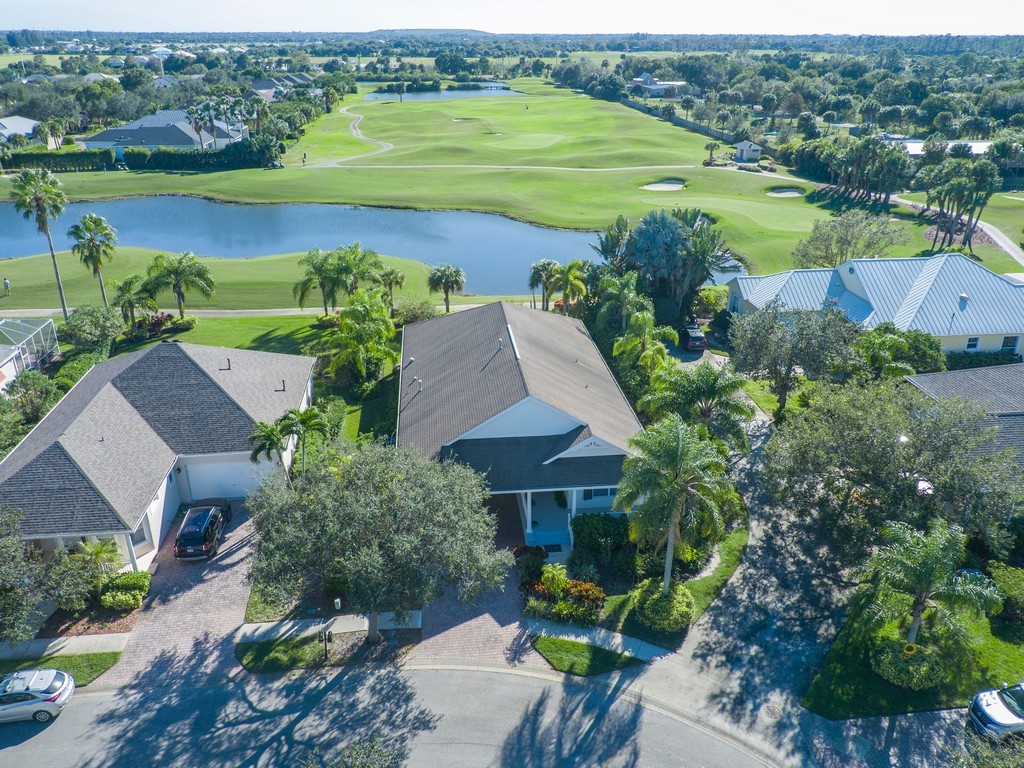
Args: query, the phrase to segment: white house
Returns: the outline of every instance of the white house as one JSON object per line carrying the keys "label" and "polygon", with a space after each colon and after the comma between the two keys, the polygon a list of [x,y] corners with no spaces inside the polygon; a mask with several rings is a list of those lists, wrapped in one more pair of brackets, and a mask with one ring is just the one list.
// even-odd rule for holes
{"label": "white house", "polygon": [[241,499],[269,474],[291,461],[292,446],[276,461],[251,462],[249,438],[255,421],[273,422],[291,408],[303,409],[311,402],[313,358],[170,342],[157,345],[95,365],[0,464],[0,505],[20,511],[22,536],[46,553],[85,540],[111,538],[117,542],[126,563],[139,570],[149,567],[163,538],[170,532],[181,505],[208,498]]}
{"label": "white house", "polygon": [[764,276],[739,276],[729,281],[729,311],[742,314],[754,311],[775,300],[791,309],[820,309],[832,305],[843,311],[852,322],[868,329],[889,321],[901,330],[920,330],[939,338],[943,352],[968,351],[1020,351],[1020,340],[1024,332],[1024,287],[992,272],[964,255],[947,254],[928,257],[850,260],[835,268],[800,269]]}
{"label": "white house", "polygon": [[748,140],[743,141],[732,145],[736,150],[734,161],[742,163],[755,163],[759,160],[762,151],[762,147]]}
{"label": "white house", "polygon": [[678,95],[691,92],[691,87],[684,81],[661,81],[654,77],[649,73],[645,72],[638,77],[632,79],[632,86],[635,88],[640,88],[646,96],[663,97],[668,89],[674,89]]}
{"label": "white house", "polygon": [[24,370],[38,368],[49,362],[60,350],[56,330],[51,319],[0,319],[0,393],[5,392],[13,379]]}
{"label": "white house", "polygon": [[12,116],[0,117],[0,137],[6,140],[15,135],[21,135],[27,137],[31,137],[38,121],[15,115]]}
{"label": "white house", "polygon": [[98,149],[113,148],[118,159],[123,159],[123,152],[125,147],[139,147],[154,150],[160,147],[185,150],[222,148],[228,144],[248,138],[248,128],[242,123],[229,123],[219,120],[214,122],[216,137],[208,132],[208,123],[197,134],[184,110],[162,110],[120,126],[104,130],[80,141],[86,149]]}
{"label": "white house", "polygon": [[572,546],[571,519],[578,514],[610,510],[629,450],[628,440],[643,428],[581,321],[500,301],[404,327],[396,443],[418,449],[427,457],[461,462],[485,474],[499,515],[499,527],[512,532],[510,540],[546,546],[555,560],[566,557]]}

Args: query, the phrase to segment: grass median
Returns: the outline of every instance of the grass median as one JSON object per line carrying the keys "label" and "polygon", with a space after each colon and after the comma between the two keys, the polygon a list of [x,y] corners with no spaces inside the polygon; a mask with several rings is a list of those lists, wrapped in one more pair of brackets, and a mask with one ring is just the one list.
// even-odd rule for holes
{"label": "grass median", "polygon": [[122,653],[118,651],[78,654],[57,654],[35,659],[0,660],[0,675],[26,669],[54,668],[70,674],[79,688],[88,685],[117,663]]}
{"label": "grass median", "polygon": [[575,641],[545,636],[533,636],[530,641],[535,650],[557,671],[580,676],[588,676],[606,673],[644,664],[643,660],[630,655]]}

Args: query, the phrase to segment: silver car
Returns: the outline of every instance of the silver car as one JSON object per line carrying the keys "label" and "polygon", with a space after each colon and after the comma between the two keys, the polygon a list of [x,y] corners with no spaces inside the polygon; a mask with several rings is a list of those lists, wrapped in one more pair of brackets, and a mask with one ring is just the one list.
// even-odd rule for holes
{"label": "silver car", "polygon": [[46,723],[58,716],[71,699],[75,689],[75,682],[69,674],[53,669],[29,669],[8,674],[0,680],[0,721],[34,720],[40,723]]}
{"label": "silver car", "polygon": [[994,739],[999,740],[1014,734],[1024,733],[1024,682],[1015,686],[981,692],[974,697],[968,709],[968,716],[979,732]]}

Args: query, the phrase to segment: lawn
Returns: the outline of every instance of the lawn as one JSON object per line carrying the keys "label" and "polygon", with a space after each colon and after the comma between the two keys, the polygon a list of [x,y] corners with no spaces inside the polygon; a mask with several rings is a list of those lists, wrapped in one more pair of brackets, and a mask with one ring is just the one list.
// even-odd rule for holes
{"label": "lawn", "polygon": [[0,660],[0,675],[19,670],[37,668],[55,668],[70,674],[79,688],[88,685],[117,662],[121,655],[119,651],[79,654],[58,654],[35,659],[9,660]]}
{"label": "lawn", "polygon": [[544,636],[532,636],[530,640],[531,644],[555,670],[566,673],[581,676],[597,675],[644,664],[644,661],[633,656],[575,641]]}
{"label": "lawn", "polygon": [[810,710],[831,719],[872,716],[965,706],[977,691],[1024,680],[1024,624],[982,617],[968,621],[968,649],[966,654],[947,653],[945,681],[939,688],[916,692],[894,687],[871,671],[867,655],[874,633],[865,615],[869,594],[865,590],[854,595],[845,624],[816,675],[802,703]]}
{"label": "lawn", "polygon": [[386,642],[369,646],[365,642],[366,632],[334,633],[333,642],[328,645],[327,660],[324,656],[324,646],[315,635],[271,640],[264,640],[238,643],[235,647],[236,658],[250,673],[277,673],[297,669],[339,666],[355,663],[378,663],[395,661],[408,651],[419,638],[420,630],[399,630],[382,632]]}

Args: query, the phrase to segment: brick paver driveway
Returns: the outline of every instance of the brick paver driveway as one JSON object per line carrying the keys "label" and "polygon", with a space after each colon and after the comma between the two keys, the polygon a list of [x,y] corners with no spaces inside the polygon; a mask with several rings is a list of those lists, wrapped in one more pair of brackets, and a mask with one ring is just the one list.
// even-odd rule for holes
{"label": "brick paver driveway", "polygon": [[240,668],[234,656],[233,633],[243,622],[250,588],[246,581],[251,550],[252,527],[239,503],[235,501],[233,517],[217,557],[210,561],[176,561],[173,556],[174,529],[169,534],[156,558],[151,591],[137,624],[118,663],[98,680],[96,686],[141,686],[173,684],[185,678],[193,685],[203,681],[221,682],[228,673]]}

